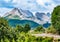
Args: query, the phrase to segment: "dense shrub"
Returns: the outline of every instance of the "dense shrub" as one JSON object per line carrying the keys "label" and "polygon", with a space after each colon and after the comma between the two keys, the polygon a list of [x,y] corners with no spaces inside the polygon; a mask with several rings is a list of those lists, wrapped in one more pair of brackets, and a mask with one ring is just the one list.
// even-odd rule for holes
{"label": "dense shrub", "polygon": [[20,33],[17,39],[14,38],[10,40],[10,37],[9,39],[5,37],[3,41],[3,37],[1,40],[1,42],[53,42],[53,38],[45,37],[47,38],[39,37],[31,36],[31,35],[23,33]]}
{"label": "dense shrub", "polygon": [[16,27],[16,31],[20,32],[24,32],[27,33],[30,29],[31,31],[31,28],[29,24],[25,24],[25,26],[17,25]]}
{"label": "dense shrub", "polygon": [[17,25],[16,28],[16,32],[22,32],[24,30],[23,26],[19,25]]}
{"label": "dense shrub", "polygon": [[43,38],[45,39],[41,41],[43,42],[53,42],[53,38],[46,37],[47,38]]}
{"label": "dense shrub", "polygon": [[38,26],[34,31],[39,32],[45,32],[45,30],[42,26]]}
{"label": "dense shrub", "polygon": [[57,33],[57,30],[52,26],[51,26],[45,30],[47,31],[45,32],[55,34]]}

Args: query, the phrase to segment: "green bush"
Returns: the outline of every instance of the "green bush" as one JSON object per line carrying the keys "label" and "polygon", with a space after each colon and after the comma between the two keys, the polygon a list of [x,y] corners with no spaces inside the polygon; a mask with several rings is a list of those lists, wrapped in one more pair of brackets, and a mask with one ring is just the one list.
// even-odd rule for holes
{"label": "green bush", "polygon": [[45,29],[41,26],[39,26],[33,31],[38,32],[43,32],[41,33],[45,32]]}
{"label": "green bush", "polygon": [[58,39],[58,42],[60,42],[60,39]]}
{"label": "green bush", "polygon": [[46,32],[47,30],[47,34],[48,33],[56,34],[57,32],[57,31],[53,26],[49,26],[51,27],[47,28]]}
{"label": "green bush", "polygon": [[23,32],[27,33],[30,29],[31,31],[31,28],[29,24],[25,24],[25,26],[17,25],[16,28],[16,32]]}
{"label": "green bush", "polygon": [[22,32],[24,30],[23,26],[19,25],[17,25],[16,28],[16,32]]}
{"label": "green bush", "polygon": [[53,42],[53,38],[46,37],[43,41],[42,39],[42,42]]}

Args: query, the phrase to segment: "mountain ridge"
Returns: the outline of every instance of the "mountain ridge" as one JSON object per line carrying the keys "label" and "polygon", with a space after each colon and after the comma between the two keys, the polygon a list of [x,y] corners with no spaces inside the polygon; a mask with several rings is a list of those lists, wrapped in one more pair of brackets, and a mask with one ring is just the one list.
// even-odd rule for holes
{"label": "mountain ridge", "polygon": [[[10,18],[10,19],[30,20],[35,22],[39,24],[43,24],[46,23],[48,21],[47,19],[49,19],[49,17],[47,15],[45,15],[45,13],[44,14],[42,14],[38,12],[39,13],[37,17],[36,13],[35,13],[35,16],[33,15],[33,13],[28,10],[22,10],[22,9],[15,8],[12,11],[8,12],[3,17]],[[44,20],[45,19],[45,16],[47,18],[46,20]],[[42,19],[41,21],[40,19]],[[40,18],[40,19],[37,18]],[[43,16],[41,17],[41,16]],[[40,14],[40,15],[39,14]],[[46,20],[47,20],[47,21]]]}

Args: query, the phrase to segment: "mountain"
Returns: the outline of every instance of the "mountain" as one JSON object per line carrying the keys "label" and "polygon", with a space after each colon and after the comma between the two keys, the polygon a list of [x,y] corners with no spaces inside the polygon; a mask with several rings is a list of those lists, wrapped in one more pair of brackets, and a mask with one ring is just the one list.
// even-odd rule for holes
{"label": "mountain", "polygon": [[36,12],[34,16],[33,13],[28,10],[24,10],[16,8],[15,8],[11,11],[6,13],[3,17],[7,18],[8,19],[12,19],[23,20],[27,20],[35,22],[42,25],[47,22],[49,22],[49,19],[51,18],[47,17],[49,16],[44,13],[42,13]]}
{"label": "mountain", "polygon": [[[11,11],[6,13],[3,17],[10,19],[14,19],[25,20],[29,20],[39,23],[40,21],[41,20],[39,20],[32,14],[33,13],[28,10],[24,10],[16,8],[15,8]],[[41,22],[41,23],[42,23],[43,22]]]}
{"label": "mountain", "polygon": [[51,15],[48,11],[47,16],[50,17],[51,17]]}
{"label": "mountain", "polygon": [[14,8],[12,11],[8,12],[4,15],[4,17],[9,18],[16,19],[20,19],[31,18],[33,17],[33,14],[28,10],[24,10],[20,9],[20,11],[18,8]]}
{"label": "mountain", "polygon": [[9,21],[8,21],[10,26],[15,27],[17,26],[15,25],[20,25],[24,26],[25,24],[29,24],[31,28],[31,29],[35,28],[41,24],[39,24],[33,21],[29,20],[23,20],[13,19],[9,19]]}
{"label": "mountain", "polygon": [[51,16],[50,13],[45,14],[47,13],[42,13],[36,12],[35,14],[37,19],[44,22],[43,24],[47,22],[49,23],[51,19],[50,20]]}
{"label": "mountain", "polygon": [[45,16],[45,13],[40,13],[38,12],[34,15],[36,15],[36,18],[42,21],[44,20],[42,19],[44,14]]}
{"label": "mountain", "polygon": [[48,27],[52,24],[47,22],[44,24],[43,23],[43,27],[47,28]]}
{"label": "mountain", "polygon": [[20,9],[20,10],[22,14],[23,15],[27,18],[32,18],[33,17],[33,13],[28,10],[24,10]]}
{"label": "mountain", "polygon": [[18,8],[14,8],[12,11],[8,12],[3,16],[6,18],[11,18],[16,19],[20,19],[21,14],[22,15],[19,9]]}

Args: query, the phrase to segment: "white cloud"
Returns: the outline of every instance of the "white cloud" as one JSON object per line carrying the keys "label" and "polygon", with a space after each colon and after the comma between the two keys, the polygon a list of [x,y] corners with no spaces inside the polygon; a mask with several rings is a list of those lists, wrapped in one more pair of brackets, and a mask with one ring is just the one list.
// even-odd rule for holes
{"label": "white cloud", "polygon": [[51,0],[36,0],[36,1],[38,4],[43,6],[46,7],[45,3],[53,4],[55,3]]}
{"label": "white cloud", "polygon": [[51,20],[50,18],[52,18],[45,15],[43,15],[43,18],[42,18],[44,22],[47,22],[47,20],[50,24]]}
{"label": "white cloud", "polygon": [[6,13],[12,10],[13,9],[5,8],[0,8],[1,12],[0,10],[0,16],[2,16]]}
{"label": "white cloud", "polygon": [[[12,3],[11,5],[14,3],[14,5],[13,6],[18,8],[27,9],[34,12],[40,11],[39,12],[52,12],[54,7],[59,4],[56,4],[54,1],[56,0],[4,0],[6,2],[10,4],[10,1]],[[7,8],[6,7],[2,9],[0,7],[1,13],[3,12],[4,14],[6,11],[5,10],[11,10],[9,8]],[[46,3],[47,3],[47,6]],[[28,2],[28,1],[30,1]],[[39,7],[39,6],[41,6]],[[30,3],[29,3],[30,2]],[[2,5],[2,4],[1,5]],[[42,7],[42,8],[41,8]],[[45,9],[46,8],[46,9]]]}
{"label": "white cloud", "polygon": [[[53,9],[56,5],[53,0],[36,0],[37,3],[42,6],[46,8],[47,10],[46,11],[52,12]],[[48,5],[46,5],[47,2]]]}
{"label": "white cloud", "polygon": [[[58,4],[54,4],[56,3],[52,0],[34,0],[37,2],[33,3],[30,3],[26,2],[30,0],[21,0],[16,1],[18,0],[14,0],[11,2],[15,3],[15,7],[22,8],[23,9],[27,9],[32,11],[36,11],[34,12],[38,11],[51,12],[52,12],[53,8]],[[44,8],[37,8],[40,7],[36,5],[36,3],[41,6],[47,9],[48,10],[43,9],[45,10],[41,10]],[[47,3],[49,5],[44,5]],[[29,1],[33,2],[32,1],[32,0]]]}
{"label": "white cloud", "polygon": [[10,2],[12,0],[3,0],[6,2]]}
{"label": "white cloud", "polygon": [[32,0],[30,1],[33,3],[28,3],[29,0],[20,0],[16,1],[18,0],[13,0],[13,3],[16,3],[15,7],[22,8],[23,9],[27,9],[33,11],[37,10],[37,8],[36,4],[32,2]]}
{"label": "white cloud", "polygon": [[[34,16],[35,14],[38,11],[38,12],[44,12],[47,13],[47,12],[52,12],[54,7],[57,6],[59,4],[60,5],[60,0],[4,0],[4,1],[0,0],[0,2],[4,2],[5,1],[5,3],[8,3],[9,6],[11,2],[11,6],[17,7],[17,8],[21,8],[26,10],[27,9],[30,10],[33,13]],[[0,11],[0,15],[3,16],[6,13],[13,9],[12,8],[8,8],[7,6],[3,7],[3,8],[0,7],[0,9],[1,11]],[[48,21],[50,22],[51,21],[50,18],[47,17],[47,16],[45,16],[43,18],[45,22]],[[0,6],[3,6],[1,3]],[[28,2],[28,1],[30,1]],[[46,3],[48,3],[46,4]],[[47,8],[45,9],[45,8]],[[30,3],[29,2],[30,2]],[[58,2],[59,2],[59,3]],[[7,5],[7,4],[6,4]],[[13,5],[12,5],[13,4]],[[42,7],[42,8],[41,7]]]}

